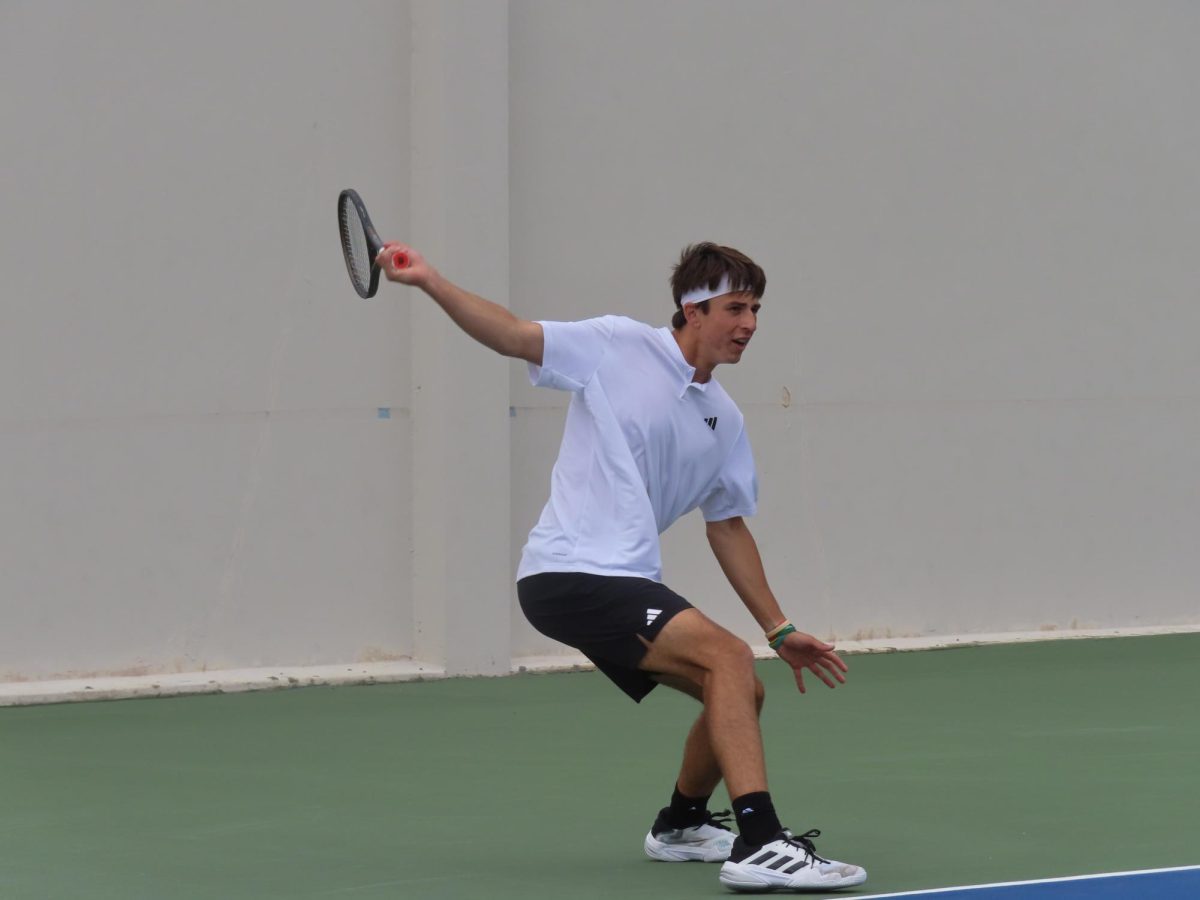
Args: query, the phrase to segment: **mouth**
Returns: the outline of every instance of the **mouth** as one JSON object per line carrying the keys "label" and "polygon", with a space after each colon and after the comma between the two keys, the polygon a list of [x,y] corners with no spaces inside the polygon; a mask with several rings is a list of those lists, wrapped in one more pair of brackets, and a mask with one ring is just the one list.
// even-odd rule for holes
{"label": "mouth", "polygon": [[749,344],[750,338],[746,338],[738,339],[733,339],[733,343],[740,348],[743,349]]}

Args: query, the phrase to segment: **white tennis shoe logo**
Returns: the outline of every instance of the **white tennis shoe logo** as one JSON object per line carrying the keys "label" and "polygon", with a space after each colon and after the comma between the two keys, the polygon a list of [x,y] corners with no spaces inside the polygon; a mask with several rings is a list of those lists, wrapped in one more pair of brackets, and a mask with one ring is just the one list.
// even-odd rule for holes
{"label": "white tennis shoe logo", "polygon": [[646,624],[649,625],[653,623],[661,613],[662,609],[647,609],[646,613],[647,617]]}

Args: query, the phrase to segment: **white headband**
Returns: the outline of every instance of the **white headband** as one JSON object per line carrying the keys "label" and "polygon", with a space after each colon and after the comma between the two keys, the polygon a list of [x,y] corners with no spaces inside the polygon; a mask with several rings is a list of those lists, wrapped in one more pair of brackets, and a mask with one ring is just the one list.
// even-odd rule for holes
{"label": "white headband", "polygon": [[681,307],[691,304],[697,304],[733,292],[727,273],[722,278],[716,289],[710,289],[705,286],[698,287],[686,293],[680,300]]}

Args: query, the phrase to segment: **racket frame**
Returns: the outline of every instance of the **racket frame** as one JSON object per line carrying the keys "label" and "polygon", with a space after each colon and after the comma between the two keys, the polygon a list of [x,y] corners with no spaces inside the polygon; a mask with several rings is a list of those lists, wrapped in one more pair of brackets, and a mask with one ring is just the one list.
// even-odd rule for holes
{"label": "racket frame", "polygon": [[[371,299],[377,293],[380,270],[375,261],[383,245],[359,194],[353,188],[340,191],[338,202],[339,234],[348,274],[357,293],[364,299]],[[350,236],[347,229],[353,225],[346,220],[344,213],[347,204],[353,206],[360,222],[370,256],[369,282],[364,293],[355,277],[349,242]]]}

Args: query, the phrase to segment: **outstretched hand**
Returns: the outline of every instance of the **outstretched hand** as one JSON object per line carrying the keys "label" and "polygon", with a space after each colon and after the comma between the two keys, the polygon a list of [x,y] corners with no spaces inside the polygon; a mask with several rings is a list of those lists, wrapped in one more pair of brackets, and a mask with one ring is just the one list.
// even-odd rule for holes
{"label": "outstretched hand", "polygon": [[[388,241],[382,248],[376,258],[375,262],[388,280],[408,285],[420,286],[429,280],[432,269],[418,251],[400,242]],[[397,268],[394,264],[395,257],[398,252],[404,254],[408,264],[402,268]]]}
{"label": "outstretched hand", "polygon": [[798,688],[801,693],[806,692],[803,676],[804,669],[809,669],[830,688],[836,687],[836,683],[846,683],[844,674],[849,668],[836,653],[834,645],[823,642],[811,635],[800,631],[796,631],[787,635],[777,651],[780,657],[792,667]]}

